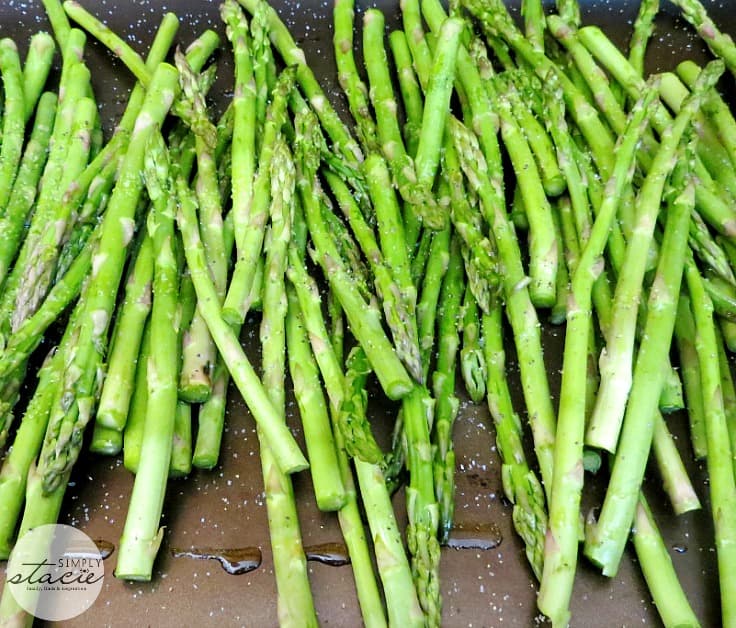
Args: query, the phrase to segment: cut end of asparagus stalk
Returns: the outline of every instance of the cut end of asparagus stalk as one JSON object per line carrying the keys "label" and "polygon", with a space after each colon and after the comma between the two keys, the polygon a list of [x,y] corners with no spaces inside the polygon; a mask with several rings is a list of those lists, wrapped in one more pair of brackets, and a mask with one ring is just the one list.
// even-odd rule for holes
{"label": "cut end of asparagus stalk", "polygon": [[152,566],[161,544],[165,528],[161,527],[153,538],[132,537],[122,534],[120,541],[120,550],[118,556],[118,561],[114,576],[119,579],[138,581],[150,581],[152,576]]}

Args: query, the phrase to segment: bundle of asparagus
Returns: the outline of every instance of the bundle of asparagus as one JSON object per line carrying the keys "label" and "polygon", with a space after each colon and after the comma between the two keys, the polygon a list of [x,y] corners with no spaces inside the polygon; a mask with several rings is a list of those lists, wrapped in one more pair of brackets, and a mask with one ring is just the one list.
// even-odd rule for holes
{"label": "bundle of asparagus", "polygon": [[[732,416],[736,396],[727,351],[735,350],[734,118],[715,87],[726,68],[735,71],[736,48],[696,0],[675,1],[717,58],[703,68],[684,62],[675,72],[644,76],[643,61],[659,3],[642,1],[627,54],[620,51],[597,26],[583,26],[576,0],[561,0],[546,14],[539,0],[524,0],[519,24],[500,0],[463,0],[446,10],[438,0],[402,0],[402,28],[385,39],[384,15],[377,8],[363,11],[362,46],[365,76],[356,63],[356,8],[352,0],[334,0],[334,43],[337,73],[352,119],[344,123],[279,15],[265,0],[223,0],[220,14],[234,65],[233,97],[216,120],[207,98],[218,66],[205,65],[221,39],[209,30],[167,62],[179,21],[166,14],[146,59],[74,0],[43,0],[62,59],[57,95],[45,91],[55,42],[45,33],[34,37],[24,64],[13,41],[0,39],[0,70],[4,90],[0,171],[0,297],[0,448],[8,444],[0,474],[0,558],[26,530],[58,519],[67,483],[85,442],[97,453],[120,454],[135,478],[115,572],[118,578],[149,581],[164,532],[161,519],[168,478],[217,466],[230,379],[256,419],[281,624],[317,625],[291,475],[310,466],[316,505],[337,516],[349,553],[365,625],[441,625],[440,548],[452,531],[455,502],[453,432],[462,386],[473,403],[487,402],[495,428],[504,489],[533,574],[540,581],[538,608],[557,626],[567,625],[579,548],[608,577],[615,575],[629,536],[664,624],[698,626],[641,488],[648,459],[653,457],[676,515],[701,507],[663,414],[688,407],[694,456],[707,459],[724,625],[736,622],[736,593],[730,572],[736,519]],[[83,52],[88,33],[115,53],[138,81],[112,136],[105,139]],[[543,319],[566,324],[559,406],[555,411],[539,330]],[[598,520],[581,521],[586,469],[610,460],[610,476]],[[375,433],[367,391],[373,380],[395,409],[392,446],[384,452]],[[525,406],[515,409],[507,381],[504,351],[514,342]],[[285,394],[291,382],[307,444],[304,455],[287,425]],[[254,367],[238,336],[258,318],[262,361]],[[406,553],[391,502],[391,490],[406,481]],[[0,622],[21,621],[24,615],[8,590],[0,602]],[[18,422],[12,420],[25,381],[37,384]],[[535,459],[524,449],[526,415]],[[44,340],[56,346],[44,359],[38,354]]]}

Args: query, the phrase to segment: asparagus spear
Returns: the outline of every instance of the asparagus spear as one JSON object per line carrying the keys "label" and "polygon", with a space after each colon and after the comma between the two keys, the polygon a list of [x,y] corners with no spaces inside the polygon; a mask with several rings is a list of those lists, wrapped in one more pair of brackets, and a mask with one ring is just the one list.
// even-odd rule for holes
{"label": "asparagus spear", "polygon": [[[289,240],[294,186],[294,169],[290,154],[283,143],[277,138],[271,168],[272,192],[271,221],[267,237],[265,279],[263,301],[263,316],[260,328],[260,336],[263,353],[262,365],[264,386],[275,409],[285,417],[285,391],[284,387],[285,369],[287,299],[284,278],[286,267],[286,254]],[[278,460],[259,429],[260,452],[269,522],[269,528],[278,596],[277,600],[279,620],[283,625],[317,626],[317,619],[307,575],[307,564],[302,545],[293,487],[289,476],[279,468]],[[318,467],[313,462],[311,467],[313,474]]]}
{"label": "asparagus spear", "polygon": [[191,472],[193,464],[192,429],[192,405],[180,400],[176,404],[174,420],[173,439],[169,471],[169,478],[185,477]]}
{"label": "asparagus spear", "polygon": [[[338,512],[338,518],[350,554],[362,615],[367,626],[385,626],[386,622],[374,573],[371,559],[368,554],[361,516],[358,510],[355,487],[337,417],[343,402],[343,376],[332,339],[329,334],[321,311],[318,292],[304,289],[306,285],[302,279],[309,276],[303,270],[303,253],[300,249],[306,245],[306,227],[300,211],[295,213],[293,243],[290,249],[289,276],[294,286],[313,354],[323,378],[330,402],[331,414],[333,418],[333,433],[345,494],[345,504]],[[380,543],[374,543],[378,565],[383,577],[383,564],[398,564],[403,554],[403,573],[411,581],[411,576],[403,549],[394,561],[382,560],[384,555]],[[389,615],[395,607],[393,593],[387,588],[386,597]],[[419,609],[415,594],[408,604],[413,609]],[[397,602],[400,606],[409,598],[405,596]],[[383,519],[389,526],[394,519]],[[397,531],[395,527],[391,529],[395,536]],[[392,518],[394,512],[389,509]],[[407,593],[402,589],[401,594]]]}
{"label": "asparagus spear", "polygon": [[[256,88],[256,118],[257,128],[262,130],[265,122],[267,106],[271,96],[271,92],[276,82],[277,73],[275,59],[269,38],[267,12],[268,4],[262,3],[257,6],[251,20],[250,26],[254,76]],[[259,146],[260,141],[256,138]]]}
{"label": "asparagus spear", "polygon": [[135,262],[126,282],[124,300],[118,311],[107,368],[96,415],[96,422],[102,426],[120,431],[124,428],[133,387],[135,367],[143,331],[151,309],[152,299],[152,283],[154,271],[154,255],[152,239],[148,235],[143,235],[135,258]]}
{"label": "asparagus spear", "polygon": [[0,217],[5,214],[23,149],[26,118],[22,69],[16,44],[11,38],[5,37],[0,40],[0,74],[2,78],[4,91],[2,141],[0,152]]}
{"label": "asparagus spear", "polygon": [[675,335],[680,363],[680,367],[686,396],[691,445],[696,459],[704,459],[707,454],[707,447],[705,439],[705,410],[700,381],[701,377],[699,364],[695,347],[696,339],[695,325],[689,300],[686,295],[681,295],[678,304],[678,312],[675,324]]}
{"label": "asparagus spear", "polygon": [[[12,320],[14,328],[37,309],[50,287],[63,238],[70,226],[72,217],[68,213],[70,206],[64,203],[59,203],[58,189],[54,195],[43,198],[51,204],[59,204],[54,207],[49,207],[43,217],[48,221],[38,238],[32,245],[28,255],[35,263],[22,274],[16,290],[15,309]],[[59,182],[61,189],[65,190],[74,178],[82,172],[89,159],[90,145],[90,136],[97,111],[95,102],[88,98],[84,98],[72,104],[76,109],[70,137],[65,153],[56,156],[63,160],[64,173]]]}
{"label": "asparagus spear", "polygon": [[[465,23],[457,18],[447,18],[443,23],[438,36],[438,43],[425,93],[425,103],[415,162],[418,183],[428,188],[432,187],[436,172],[439,166],[440,152],[456,70],[456,62],[460,45],[460,37]],[[441,229],[446,225],[446,219],[438,216],[423,216],[428,226],[434,229]]]}
{"label": "asparagus spear", "polygon": [[633,544],[651,595],[664,624],[668,626],[692,626],[697,628],[700,624],[680,584],[668,550],[658,530],[653,516],[644,496],[640,494],[633,526]]}
{"label": "asparagus spear", "polygon": [[320,132],[312,113],[305,111],[296,116],[295,125],[297,133],[296,155],[298,167],[298,185],[311,237],[314,243],[317,260],[330,284],[337,294],[350,323],[354,334],[366,351],[372,366],[389,398],[396,399],[403,397],[412,389],[413,383],[382,329],[380,317],[374,305],[367,305],[341,263],[341,257],[324,221],[316,173],[319,157],[319,137],[313,137]]}
{"label": "asparagus spear", "polygon": [[[668,353],[674,327],[682,270],[686,260],[687,238],[687,226],[694,201],[694,186],[686,171],[691,162],[691,149],[673,174],[672,197],[656,274],[649,297],[648,314],[636,363],[622,431],[605,499],[598,521],[588,532],[585,547],[585,554],[602,568],[604,575],[613,575],[617,569],[634,515],[639,490],[650,448],[653,428],[654,397],[661,389],[664,373],[661,368],[662,360]],[[683,133],[673,129],[674,135],[681,139]],[[677,116],[680,121],[687,116],[682,113]],[[678,157],[675,151],[669,158]],[[692,100],[698,100],[697,92]]]}
{"label": "asparagus spear", "polygon": [[[421,367],[417,368],[419,362],[416,320],[414,315],[415,305],[412,300],[416,298],[416,290],[412,285],[407,294],[403,293],[398,281],[388,266],[371,227],[367,222],[349,188],[338,176],[329,171],[325,171],[324,176],[341,210],[346,217],[355,237],[371,267],[376,294],[381,301],[385,318],[397,349],[407,367],[412,369],[412,376],[421,378]],[[399,233],[387,228],[384,221],[384,242],[388,252],[402,247],[395,247],[396,238]],[[379,192],[388,205],[395,210],[395,199],[389,190]],[[381,159],[374,156],[367,159],[366,166],[374,159]],[[379,190],[378,180],[371,187]],[[385,184],[385,171],[381,170],[381,174]],[[399,250],[400,258],[404,258],[404,252]],[[393,227],[401,230],[401,225]]]}
{"label": "asparagus spear", "polygon": [[[289,96],[292,92],[296,76],[295,70],[286,68],[281,74],[274,88],[272,100],[267,110],[258,162],[258,169],[252,192],[252,204],[249,209],[248,228],[243,234],[243,240],[236,243],[238,253],[223,306],[223,314],[229,322],[243,322],[250,305],[248,301],[252,288],[257,265],[256,260],[261,256],[270,190],[270,163],[277,134],[285,122],[285,112]],[[234,197],[234,206],[248,203],[247,189],[242,190],[243,198]],[[239,195],[242,191],[236,187],[232,192]]]}
{"label": "asparagus spear", "polygon": [[545,535],[547,528],[547,517],[544,492],[535,472],[529,468],[522,444],[522,429],[520,420],[513,407],[508,387],[505,369],[505,354],[503,342],[502,321],[503,314],[500,302],[494,300],[494,306],[489,313],[483,315],[482,326],[485,343],[483,349],[487,366],[487,401],[491,416],[496,427],[497,443],[502,462],[502,476],[504,493],[513,505],[512,519],[516,530],[525,543],[525,554],[536,577],[541,580]]}
{"label": "asparagus spear", "polygon": [[[647,255],[652,239],[654,226],[666,177],[674,165],[673,159],[679,142],[702,98],[703,91],[695,91],[683,107],[670,128],[670,132],[664,135],[660,147],[639,193],[637,203],[637,223],[627,247],[626,257],[620,271],[614,299],[612,324],[605,353],[601,357],[601,386],[589,427],[587,441],[614,452],[627,399],[624,393],[631,388],[633,346],[636,324],[637,304],[640,296]],[[722,64],[715,62],[709,68],[712,73],[709,78],[703,74],[700,89],[707,89],[709,81],[715,81],[723,71]]]}
{"label": "asparagus spear", "polygon": [[137,473],[143,440],[143,435],[148,403],[148,368],[151,351],[151,333],[150,318],[144,329],[138,357],[136,362],[135,381],[123,434],[124,445],[123,450],[123,464],[132,473]]}
{"label": "asparagus spear", "polygon": [[133,51],[129,45],[119,36],[85,9],[75,0],[66,0],[62,5],[65,12],[71,19],[92,35],[120,58],[140,83],[147,87],[151,79],[151,72],[141,57]]}
{"label": "asparagus spear", "polygon": [[[5,384],[4,395],[9,393],[9,383],[18,371],[23,370],[23,365],[42,341],[44,333],[61,315],[71,302],[79,296],[83,285],[89,274],[94,250],[97,244],[98,230],[74,261],[67,272],[52,289],[40,308],[17,329],[10,337],[7,345],[0,356],[0,381]],[[0,429],[0,434],[8,430],[7,424]],[[7,396],[0,405],[8,401]]]}
{"label": "asparagus spear", "polygon": [[700,364],[702,392],[705,405],[705,428],[708,454],[707,464],[710,481],[710,499],[715,531],[715,539],[718,567],[722,622],[726,625],[736,621],[736,596],[734,590],[735,583],[730,568],[734,545],[733,540],[736,532],[734,528],[736,501],[736,484],[734,480],[733,461],[725,416],[720,380],[720,369],[717,357],[717,342],[713,320],[713,309],[704,288],[698,271],[690,260],[685,269],[685,276],[696,326],[696,347]]}
{"label": "asparagus spear", "polygon": [[347,501],[337,458],[336,447],[330,423],[329,412],[322,393],[318,367],[314,360],[299,306],[298,298],[293,290],[288,291],[289,302],[286,326],[289,367],[305,435],[305,440],[310,460],[312,481],[316,501],[319,508],[324,511],[336,511],[343,507]]}
{"label": "asparagus spear", "polygon": [[396,283],[402,308],[406,313],[404,323],[394,336],[394,342],[399,356],[412,376],[417,381],[423,381],[422,363],[418,331],[414,322],[416,318],[416,304],[417,292],[411,277],[408,249],[400,243],[406,242],[399,206],[391,185],[389,172],[386,163],[378,154],[372,153],[365,159],[364,170],[369,186],[369,191],[375,212],[379,239],[382,255]]}
{"label": "asparagus spear", "polygon": [[338,0],[334,3],[333,14],[333,21],[335,29],[333,40],[339,82],[347,98],[350,110],[356,125],[357,134],[364,149],[370,152],[377,149],[377,139],[376,126],[371,113],[368,95],[368,89],[359,76],[353,53],[353,37],[355,13],[353,0]]}
{"label": "asparagus spear", "polygon": [[537,307],[548,307],[554,304],[558,261],[558,254],[554,225],[552,221],[552,210],[541,182],[533,157],[523,132],[514,118],[513,110],[523,105],[511,82],[503,80],[498,76],[495,90],[498,95],[495,101],[501,122],[501,133],[510,156],[524,203],[527,210],[526,215],[529,222],[529,271],[531,282],[529,287],[532,300]]}
{"label": "asparagus spear", "polygon": [[[437,216],[442,211],[428,187],[419,183],[416,176],[415,164],[405,146],[396,116],[397,105],[392,86],[385,49],[383,44],[385,19],[382,12],[376,9],[372,9],[365,12],[363,23],[363,47],[366,68],[370,86],[370,96],[376,115],[377,137],[381,152],[389,165],[398,190],[406,204],[404,210],[406,240],[412,250],[420,227],[420,221],[423,216]],[[422,103],[420,94],[414,96],[421,99],[414,106],[417,110],[412,115],[419,115],[419,121],[415,123],[417,129],[421,128]]]}
{"label": "asparagus spear", "polygon": [[[576,33],[579,40],[624,87],[632,98],[636,98],[641,90],[643,78],[636,73],[625,58],[603,33],[599,28],[587,26]],[[699,213],[719,232],[726,233],[733,232],[735,216],[728,200],[716,186],[711,175],[699,158],[695,166],[700,182],[696,190],[696,201]],[[653,107],[653,127],[661,137],[672,118],[661,104]],[[646,166],[647,151],[641,151],[640,156],[645,158],[641,164]]]}
{"label": "asparagus spear", "polygon": [[[727,152],[732,163],[736,163],[736,122],[729,108],[717,90],[713,90],[703,103],[703,111],[712,121],[718,131],[719,138]],[[702,69],[695,62],[688,60],[677,65],[677,73],[690,89],[693,85]]]}
{"label": "asparagus spear", "polygon": [[601,256],[624,188],[629,184],[637,147],[648,123],[648,109],[655,96],[655,88],[650,88],[644,97],[638,101],[632,110],[626,133],[619,138],[617,156],[613,172],[606,185],[606,197],[572,276],[571,294],[568,303],[559,414],[554,449],[554,471],[549,504],[549,529],[546,537],[544,561],[538,605],[541,611],[550,618],[555,625],[565,625],[569,619],[569,608],[577,560],[579,511],[583,482],[583,447],[586,411],[585,387],[587,367],[587,349],[592,321],[591,296],[593,285],[599,274]]}
{"label": "asparagus spear", "polygon": [[432,388],[436,403],[434,419],[434,464],[435,490],[439,507],[439,541],[446,544],[453,524],[455,487],[454,477],[455,467],[455,457],[452,439],[452,430],[459,408],[459,401],[455,394],[455,375],[459,342],[458,328],[460,323],[461,305],[464,293],[463,268],[463,260],[458,239],[456,236],[451,243],[448,267],[442,282],[439,308],[437,361],[432,377]]}
{"label": "asparagus spear", "polygon": [[525,33],[526,37],[535,48],[540,50],[544,49],[545,16],[541,0],[522,0],[521,7],[521,14],[524,21]]}
{"label": "asparagus spear", "polygon": [[281,467],[287,472],[294,472],[305,468],[307,463],[289,431],[268,398],[262,384],[244,353],[235,334],[222,318],[216,291],[207,270],[202,243],[196,228],[197,222],[195,209],[196,204],[185,182],[178,180],[176,185],[179,198],[178,224],[183,236],[187,261],[203,316],[234,381],[255,418],[261,427]]}
{"label": "asparagus spear", "polygon": [[486,312],[490,309],[490,301],[499,289],[499,282],[496,251],[490,237],[485,234],[481,215],[475,203],[471,204],[465,184],[460,162],[454,146],[451,142],[446,142],[444,148],[443,163],[444,173],[449,187],[450,211],[451,220],[455,231],[463,240],[462,252],[464,259],[468,285],[471,291],[476,305]]}
{"label": "asparagus spear", "polygon": [[253,15],[261,7],[264,18],[268,23],[272,44],[279,51],[286,66],[296,66],[296,78],[310,104],[319,118],[320,122],[332,141],[335,148],[350,164],[357,165],[362,161],[362,153],[358,144],[351,136],[349,132],[330,103],[306,62],[304,54],[294,41],[287,27],[280,18],[276,11],[263,0],[239,0],[242,6]]}
{"label": "asparagus spear", "polygon": [[[29,473],[41,447],[51,407],[61,384],[65,351],[74,338],[75,325],[73,320],[67,326],[61,342],[47,358],[38,373],[38,384],[16,433],[13,447],[4,459],[0,475],[0,495],[4,507],[0,513],[0,557],[7,559],[12,548],[17,524],[17,520],[22,508]],[[75,311],[80,309],[78,305]]]}
{"label": "asparagus spear", "polygon": [[397,79],[406,118],[403,128],[403,137],[408,154],[412,157],[416,156],[416,151],[423,108],[423,98],[417,77],[412,65],[412,60],[406,35],[403,30],[394,30],[389,35],[389,43],[396,71]]}
{"label": "asparagus spear", "polygon": [[522,264],[519,245],[505,211],[502,191],[489,177],[488,167],[475,138],[458,120],[452,120],[450,126],[454,143],[470,186],[478,195],[483,213],[494,236],[500,263],[505,269],[503,287],[508,317],[512,327],[520,365],[523,392],[532,429],[535,449],[540,466],[543,484],[548,492],[552,484],[552,450],[555,428],[555,419],[550,400],[549,386],[545,369],[537,316],[529,297],[528,284]]}
{"label": "asparagus spear", "polygon": [[167,154],[160,132],[154,131],[148,142],[144,172],[147,190],[153,206],[144,243],[149,242],[153,276],[153,297],[151,311],[150,333],[156,344],[156,350],[151,352],[147,369],[148,400],[139,461],[125,524],[121,538],[115,575],[119,578],[150,581],[154,561],[163,536],[163,528],[159,527],[170,463],[177,405],[177,385],[179,360],[177,355],[178,329],[176,318],[178,284],[174,228],[175,201]]}
{"label": "asparagus spear", "polygon": [[[232,195],[235,236],[239,258],[249,254],[243,249],[246,246],[251,219],[255,211],[252,207],[255,203],[254,181],[256,168],[256,86],[252,68],[256,61],[251,54],[246,18],[242,10],[235,0],[223,3],[221,10],[221,15],[227,26],[227,33],[232,45],[235,62],[235,89],[232,104],[234,113],[233,144],[231,170],[239,174],[233,178]],[[244,318],[243,300],[248,297],[249,287],[240,277],[240,262],[238,270],[229,287],[228,296],[223,307],[223,315],[230,324],[242,323]]]}
{"label": "asparagus spear", "polygon": [[700,501],[690,480],[674,440],[661,413],[655,411],[654,420],[654,431],[652,443],[652,449],[663,483],[663,487],[669,498],[675,514],[680,514],[701,508]]}
{"label": "asparagus spear", "polygon": [[23,91],[25,110],[25,120],[28,121],[34,113],[39,100],[43,92],[52,65],[56,47],[52,36],[44,31],[38,31],[31,36],[25,60],[23,66]]}
{"label": "asparagus spear", "polygon": [[715,56],[722,58],[731,72],[736,74],[736,45],[733,40],[728,34],[721,31],[710,17],[704,5],[698,0],[674,0],[674,4],[681,9],[683,17],[692,25]]}
{"label": "asparagus spear", "polygon": [[46,92],[40,99],[36,111],[33,127],[20,164],[17,177],[5,212],[0,221],[0,231],[4,234],[2,247],[0,247],[0,287],[4,283],[24,235],[26,222],[35,200],[39,181],[46,161],[49,142],[56,110],[57,98],[52,92]]}

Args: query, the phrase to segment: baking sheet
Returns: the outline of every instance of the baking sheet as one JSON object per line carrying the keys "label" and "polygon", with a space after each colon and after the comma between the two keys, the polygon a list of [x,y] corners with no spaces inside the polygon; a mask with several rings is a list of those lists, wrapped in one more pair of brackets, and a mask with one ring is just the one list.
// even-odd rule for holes
{"label": "baking sheet", "polygon": [[[64,626],[132,625],[169,626],[276,626],[276,596],[254,425],[236,390],[232,390],[220,466],[211,472],[195,471],[189,478],[170,481],[164,509],[165,536],[151,583],[127,583],[114,579],[115,552],[105,561],[107,573],[101,595],[91,609]],[[522,544],[512,530],[509,505],[504,501],[491,424],[486,406],[463,403],[455,430],[458,474],[456,522],[466,528],[483,527],[476,536],[500,541],[494,549],[443,549],[441,567],[444,626],[530,626],[540,621],[535,607],[536,585],[524,557]],[[683,584],[704,626],[720,625],[712,525],[707,511],[673,518],[655,478],[650,482],[649,495]],[[94,538],[116,544],[122,530],[133,479],[118,460],[85,454],[73,475],[60,520],[78,526]],[[660,625],[639,570],[629,550],[616,577],[608,581],[582,561],[572,603],[573,626]],[[144,52],[164,10],[176,11],[182,22],[178,39],[184,45],[207,26],[222,32],[216,0],[86,0],[83,4]],[[271,2],[285,19],[327,93],[338,105],[342,102],[332,54],[331,2]],[[358,626],[361,621],[350,568],[310,561],[310,577],[320,622],[327,626]],[[647,63],[651,70],[670,69],[683,58],[704,59],[702,47],[668,2],[664,2]],[[122,110],[132,81],[125,69],[95,42],[89,42],[87,59],[108,128]],[[308,548],[341,540],[335,516],[316,511],[307,473],[295,477],[304,543]],[[3,0],[0,4],[0,36],[12,36],[23,49],[30,33],[48,26],[40,1]],[[617,43],[625,43],[639,2],[622,0],[582,3],[586,21],[601,25]],[[175,550],[261,548],[262,565],[241,576],[228,574],[217,561],[174,556]],[[558,387],[563,333],[560,328],[545,327],[545,349],[553,391]],[[227,96],[232,74],[225,37],[217,87],[212,93]],[[357,2],[358,12],[375,5],[385,10],[388,26],[398,25],[398,1]],[[716,22],[732,32],[736,29],[726,2],[707,4]],[[670,417],[686,460],[691,461],[682,414]],[[706,500],[704,469],[690,464],[701,499]],[[511,348],[509,371],[518,410],[522,408]],[[601,482],[593,480],[590,504],[600,503]],[[395,504],[403,520],[403,493],[398,493]],[[247,349],[257,354],[245,332]]]}

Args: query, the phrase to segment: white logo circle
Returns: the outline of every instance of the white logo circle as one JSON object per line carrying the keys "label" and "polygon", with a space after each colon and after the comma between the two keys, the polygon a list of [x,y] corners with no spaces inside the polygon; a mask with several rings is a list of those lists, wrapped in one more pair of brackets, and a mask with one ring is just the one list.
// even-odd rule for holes
{"label": "white logo circle", "polygon": [[102,588],[104,576],[103,558],[95,543],[83,532],[71,526],[59,524],[47,524],[30,530],[18,540],[9,558],[6,571],[6,586],[23,609],[39,619],[50,621],[60,621],[74,618],[90,608],[97,598]]}

